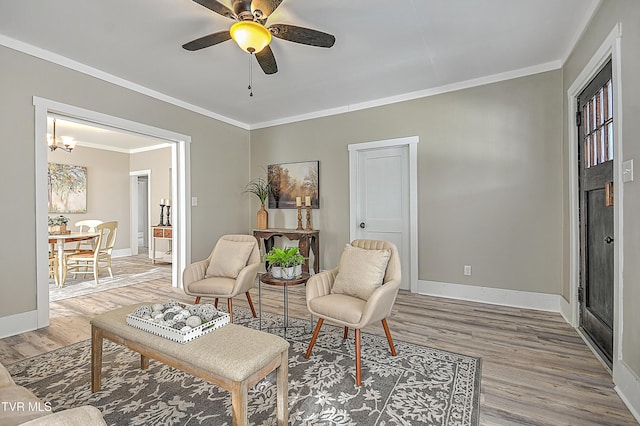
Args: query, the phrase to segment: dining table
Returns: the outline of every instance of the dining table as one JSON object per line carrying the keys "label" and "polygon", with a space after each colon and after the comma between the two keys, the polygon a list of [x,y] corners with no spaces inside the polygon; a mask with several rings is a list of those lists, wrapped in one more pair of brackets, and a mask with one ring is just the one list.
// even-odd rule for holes
{"label": "dining table", "polygon": [[64,284],[64,280],[66,277],[65,270],[66,266],[64,252],[64,247],[66,243],[90,240],[98,237],[99,233],[97,232],[70,232],[66,233],[49,233],[48,238],[49,244],[54,245],[54,250],[56,254],[58,262],[57,261],[56,281],[61,288]]}

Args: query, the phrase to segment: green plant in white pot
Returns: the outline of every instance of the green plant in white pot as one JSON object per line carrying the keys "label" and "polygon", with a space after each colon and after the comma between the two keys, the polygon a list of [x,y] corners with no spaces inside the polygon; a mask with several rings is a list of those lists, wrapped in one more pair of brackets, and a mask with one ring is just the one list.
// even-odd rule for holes
{"label": "green plant in white pot", "polygon": [[269,265],[270,270],[273,277],[276,278],[292,279],[301,274],[301,266],[305,259],[299,252],[298,247],[281,248],[273,247],[264,257],[264,259]]}

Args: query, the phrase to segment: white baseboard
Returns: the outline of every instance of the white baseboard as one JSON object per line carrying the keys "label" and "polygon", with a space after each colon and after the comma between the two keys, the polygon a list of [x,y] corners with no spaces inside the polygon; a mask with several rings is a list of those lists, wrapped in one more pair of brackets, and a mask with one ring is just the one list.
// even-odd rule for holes
{"label": "white baseboard", "polygon": [[614,376],[615,390],[618,394],[637,421],[640,423],[640,380],[636,374],[621,360],[616,363],[614,367]]}
{"label": "white baseboard", "polygon": [[26,312],[7,316],[0,318],[0,338],[3,338],[38,329],[38,311],[36,310]]}
{"label": "white baseboard", "polygon": [[418,280],[418,293],[427,295],[499,305],[554,312],[560,312],[563,298],[559,295],[493,288],[431,281]]}
{"label": "white baseboard", "polygon": [[133,252],[131,248],[128,248],[124,249],[112,250],[112,258],[126,257],[131,256]]}
{"label": "white baseboard", "polygon": [[560,297],[560,312],[563,317],[568,324],[575,328],[578,324],[574,324],[573,317],[573,310],[571,305],[564,297]]}

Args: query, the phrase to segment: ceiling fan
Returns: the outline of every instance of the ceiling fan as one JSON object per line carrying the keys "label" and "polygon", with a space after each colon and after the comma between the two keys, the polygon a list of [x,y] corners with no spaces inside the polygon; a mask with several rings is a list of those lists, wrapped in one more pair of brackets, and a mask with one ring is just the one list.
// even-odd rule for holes
{"label": "ceiling fan", "polygon": [[221,31],[204,36],[184,44],[183,48],[190,51],[195,51],[233,39],[244,50],[254,55],[265,74],[275,74],[278,70],[276,60],[269,45],[273,36],[280,39],[312,46],[331,48],[335,42],[335,37],[330,34],[307,28],[285,24],[273,24],[265,27],[267,19],[280,4],[283,0],[233,0],[232,10],[216,0],[192,0],[197,3],[221,15],[236,21],[229,30]]}

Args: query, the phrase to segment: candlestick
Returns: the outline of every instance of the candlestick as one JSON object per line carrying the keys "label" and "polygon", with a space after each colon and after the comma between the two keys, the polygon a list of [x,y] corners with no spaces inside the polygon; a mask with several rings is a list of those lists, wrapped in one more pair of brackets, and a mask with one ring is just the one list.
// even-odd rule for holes
{"label": "candlestick", "polygon": [[301,207],[301,198],[302,197],[298,196],[296,198],[296,205],[297,207]]}
{"label": "candlestick", "polygon": [[160,216],[160,221],[158,225],[156,226],[164,226],[164,207],[166,207],[162,204],[159,206],[161,207]]}
{"label": "candlestick", "polygon": [[[298,222],[296,230],[303,230],[302,223],[302,217],[301,208],[300,204],[298,204],[297,211],[298,212],[297,216]],[[297,198],[300,199],[300,197]]]}
{"label": "candlestick", "polygon": [[311,223],[311,208],[310,203],[305,207],[306,209],[306,225],[305,230],[311,230],[313,229]]}
{"label": "candlestick", "polygon": [[172,226],[170,222],[170,205],[166,205],[166,217],[167,219],[165,227],[166,226]]}
{"label": "candlestick", "polygon": [[305,196],[305,206],[311,207],[311,197],[309,196]]}

